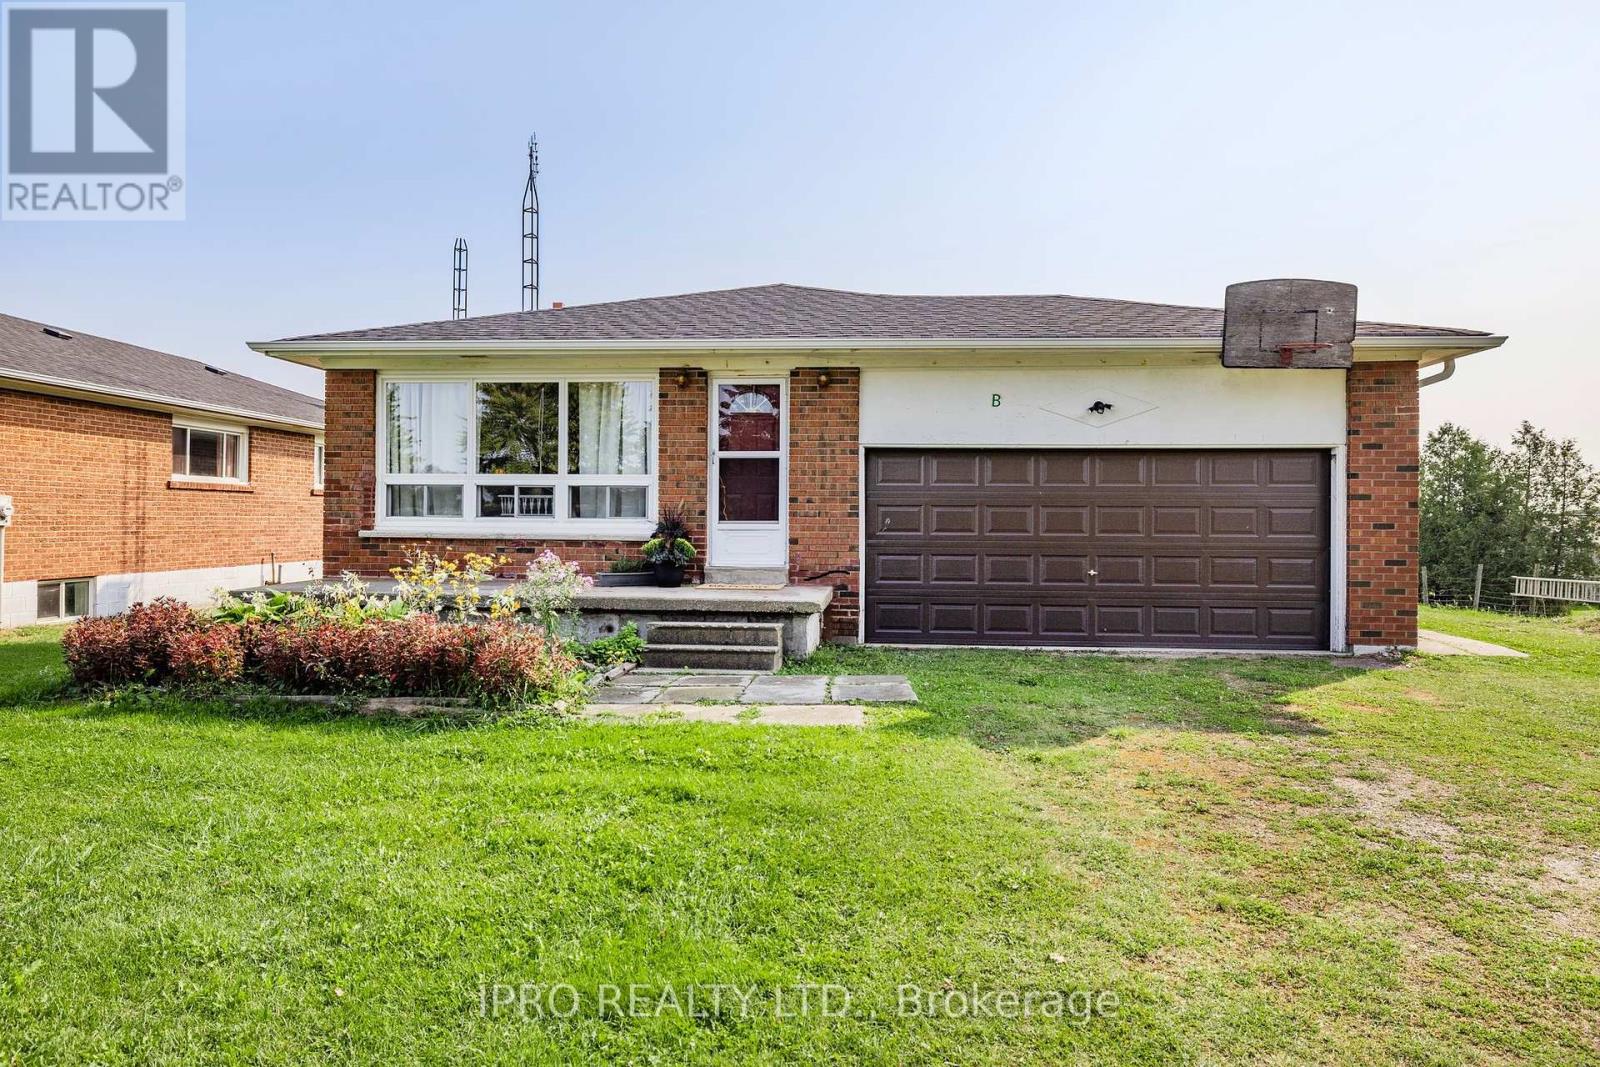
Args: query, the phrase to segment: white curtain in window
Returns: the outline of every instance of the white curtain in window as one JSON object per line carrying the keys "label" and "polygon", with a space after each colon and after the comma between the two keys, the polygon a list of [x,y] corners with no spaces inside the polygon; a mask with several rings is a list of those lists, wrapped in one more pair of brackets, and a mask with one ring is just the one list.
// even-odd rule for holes
{"label": "white curtain in window", "polygon": [[576,421],[576,436],[572,444],[573,474],[639,475],[649,473],[650,405],[650,384],[641,382],[585,382],[571,384]]}
{"label": "white curtain in window", "polygon": [[465,473],[467,469],[467,448],[471,401],[470,390],[465,382],[427,382],[423,383],[393,383],[388,386],[387,410],[388,420],[388,469],[390,473]]}

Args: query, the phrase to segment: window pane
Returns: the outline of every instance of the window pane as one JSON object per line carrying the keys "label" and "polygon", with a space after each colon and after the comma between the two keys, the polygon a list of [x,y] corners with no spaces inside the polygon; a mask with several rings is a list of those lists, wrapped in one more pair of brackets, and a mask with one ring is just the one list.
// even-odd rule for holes
{"label": "window pane", "polygon": [[478,473],[556,474],[559,449],[559,386],[555,383],[496,383],[480,385],[477,392],[478,444]]}
{"label": "window pane", "polygon": [[313,485],[318,486],[324,485],[325,467],[325,446],[317,443],[314,447],[313,472]]}
{"label": "window pane", "polygon": [[479,487],[479,517],[501,518],[508,517],[553,517],[554,489],[548,486],[539,487],[498,485],[493,486],[485,485]]}
{"label": "window pane", "polygon": [[222,435],[216,432],[193,429],[188,431],[189,443],[189,475],[199,477],[216,477],[220,475],[223,461],[222,450]]}
{"label": "window pane", "polygon": [[176,475],[188,475],[187,458],[187,430],[180,427],[174,427],[172,431],[172,473]]}
{"label": "window pane", "polygon": [[89,609],[89,581],[72,581],[63,583],[65,606],[64,614],[69,617],[79,617],[87,614]]}
{"label": "window pane", "polygon": [[718,387],[718,451],[778,451],[780,447],[780,417],[781,391],[778,385],[723,384]]}
{"label": "window pane", "polygon": [[61,612],[61,585],[57,582],[50,583],[40,583],[37,588],[37,616],[42,619],[59,617]]}
{"label": "window pane", "polygon": [[601,486],[581,486],[570,488],[571,517],[576,518],[642,518],[646,515],[647,489],[642,486],[614,487]]}
{"label": "window pane", "polygon": [[395,517],[461,517],[463,497],[461,486],[390,485],[388,489],[388,515]]}
{"label": "window pane", "polygon": [[653,384],[645,382],[580,382],[569,384],[569,440],[568,473],[618,475],[648,474],[651,433],[650,410]]}
{"label": "window pane", "polygon": [[229,478],[239,478],[240,439],[238,434],[224,434],[223,439],[223,454],[222,475]]}
{"label": "window pane", "polygon": [[779,481],[779,460],[775,458],[746,459],[724,458],[719,460],[719,515],[721,521],[777,522],[779,513],[778,487]]}
{"label": "window pane", "polygon": [[613,517],[626,518],[642,518],[646,515],[647,491],[646,487],[615,487],[610,490],[610,498]]}
{"label": "window pane", "polygon": [[392,383],[387,388],[386,402],[387,422],[387,457],[389,473],[466,473],[470,406],[469,389],[465,382],[433,382],[429,383]]}

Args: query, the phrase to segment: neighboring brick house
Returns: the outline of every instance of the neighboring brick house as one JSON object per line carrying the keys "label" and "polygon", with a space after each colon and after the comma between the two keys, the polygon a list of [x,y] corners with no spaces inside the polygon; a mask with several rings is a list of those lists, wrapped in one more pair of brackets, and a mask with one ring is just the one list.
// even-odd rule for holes
{"label": "neighboring brick house", "polygon": [[836,639],[889,643],[1343,650],[1416,644],[1418,369],[1502,344],[1483,331],[1363,322],[1357,325],[1351,369],[1222,367],[1222,310],[1059,296],[891,296],[776,285],[290,338],[251,347],[327,371],[329,463],[323,558],[328,568],[381,576],[415,544],[523,555],[548,547],[594,571],[637,550],[663,506],[689,512],[710,584],[825,583],[834,588],[826,629]]}
{"label": "neighboring brick house", "polygon": [[322,502],[322,404],[315,399],[192,360],[18,318],[0,315],[0,495],[11,497],[15,510],[0,551],[0,625],[10,626],[115,612],[158,595],[203,602],[215,589],[320,577]]}

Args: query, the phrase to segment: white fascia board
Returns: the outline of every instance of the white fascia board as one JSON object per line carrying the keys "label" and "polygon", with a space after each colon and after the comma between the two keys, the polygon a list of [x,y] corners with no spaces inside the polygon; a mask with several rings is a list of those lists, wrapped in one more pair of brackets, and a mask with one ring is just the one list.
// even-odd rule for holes
{"label": "white fascia board", "polygon": [[198,405],[193,402],[137,390],[116,389],[106,386],[6,369],[0,371],[0,386],[14,387],[24,391],[137,409],[165,412],[177,415],[222,417],[254,426],[308,433],[323,431],[323,423],[319,421],[298,420],[244,409],[220,406]]}
{"label": "white fascia board", "polygon": [[[984,353],[1106,352],[1163,355],[1220,354],[1221,339],[1189,338],[1023,338],[967,339],[934,337],[913,339],[811,338],[646,339],[423,341],[317,341],[251,342],[247,346],[258,353],[314,367],[322,367],[324,359],[377,358],[400,356],[599,355],[632,355],[662,359],[677,354],[758,354],[762,353],[871,355],[913,352]],[[1433,361],[1500,346],[1505,337],[1426,336],[1356,338],[1355,346],[1364,358],[1385,358],[1380,353],[1396,353],[1392,358]]]}

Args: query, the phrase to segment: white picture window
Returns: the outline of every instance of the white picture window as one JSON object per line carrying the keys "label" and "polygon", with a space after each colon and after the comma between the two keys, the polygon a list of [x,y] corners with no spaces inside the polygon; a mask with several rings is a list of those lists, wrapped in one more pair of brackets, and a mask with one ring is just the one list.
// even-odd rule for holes
{"label": "white picture window", "polygon": [[172,431],[172,476],[182,479],[218,480],[243,482],[248,480],[248,435],[244,430],[174,423]]}
{"label": "white picture window", "polygon": [[655,380],[598,380],[550,376],[526,379],[385,380],[380,393],[380,521],[398,527],[424,520],[454,520],[488,529],[553,529],[577,523],[602,530],[620,520],[638,525],[655,512]]}
{"label": "white picture window", "polygon": [[91,613],[91,579],[72,579],[55,581],[40,581],[37,587],[37,618],[42,621],[75,619],[87,616]]}

